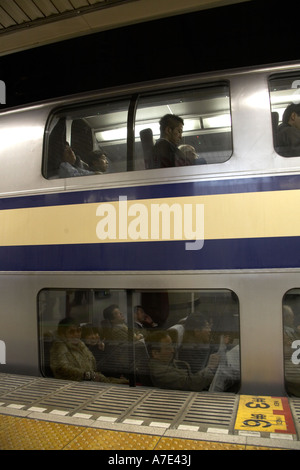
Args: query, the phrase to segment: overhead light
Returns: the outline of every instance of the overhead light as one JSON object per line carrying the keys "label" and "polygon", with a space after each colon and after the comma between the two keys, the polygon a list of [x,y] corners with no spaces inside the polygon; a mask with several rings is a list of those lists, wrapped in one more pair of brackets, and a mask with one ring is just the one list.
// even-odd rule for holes
{"label": "overhead light", "polygon": [[294,103],[296,104],[300,102],[300,88],[295,88],[297,89],[292,89],[279,91],[271,92],[271,101],[272,105],[281,104],[288,105],[286,104]]}
{"label": "overhead light", "polygon": [[[119,128],[102,131],[96,132],[96,137],[99,142],[106,142],[110,141],[111,142],[119,140],[125,140],[127,137],[127,129],[125,126]],[[139,138],[140,131],[147,128],[151,128],[153,133],[153,137],[159,137],[160,131],[159,123],[155,122],[156,123],[152,123],[138,124],[135,127],[135,138]],[[199,118],[193,119],[184,119],[184,133],[192,130],[198,130],[201,128]]]}
{"label": "overhead light", "polygon": [[225,114],[219,115],[203,118],[203,122],[204,128],[217,128],[230,127],[231,125],[231,117],[229,113]]}

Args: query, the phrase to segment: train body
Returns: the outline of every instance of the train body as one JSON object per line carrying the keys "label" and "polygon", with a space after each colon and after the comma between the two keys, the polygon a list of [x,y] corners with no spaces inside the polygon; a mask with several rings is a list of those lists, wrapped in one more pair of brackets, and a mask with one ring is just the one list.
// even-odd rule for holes
{"label": "train body", "polygon": [[[297,332],[297,320],[300,315],[300,229],[298,221],[298,205],[300,201],[300,152],[291,157],[284,149],[277,147],[276,129],[281,123],[284,110],[292,102],[300,102],[300,64],[288,64],[189,76],[73,96],[2,112],[0,118],[1,197],[0,202],[0,271],[1,310],[0,323],[1,357],[0,372],[20,374],[52,376],[48,354],[58,323],[63,317],[72,316],[82,325],[92,323],[100,328],[104,309],[113,303],[119,306],[129,325],[133,325],[134,306],[141,305],[157,327],[171,332],[180,353],[185,322],[190,315],[200,313],[206,316],[217,351],[223,336],[230,337],[226,355],[235,351],[233,368],[237,374],[233,391],[237,393],[282,396],[288,394],[297,395],[298,369],[297,341],[285,347],[285,332],[288,326]],[[151,153],[159,136],[159,120],[166,114],[179,115],[184,121],[182,144],[193,146],[195,160],[163,168],[153,164]],[[77,156],[80,176],[61,177],[61,155],[66,141]],[[85,173],[92,152],[102,150],[108,161],[108,170]],[[283,315],[283,306],[288,306],[293,312],[293,327]]]}

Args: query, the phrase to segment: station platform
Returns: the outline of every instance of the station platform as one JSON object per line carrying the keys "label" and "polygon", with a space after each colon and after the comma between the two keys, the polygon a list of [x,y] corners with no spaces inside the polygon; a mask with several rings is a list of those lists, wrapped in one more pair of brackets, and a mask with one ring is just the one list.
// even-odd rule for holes
{"label": "station platform", "polygon": [[138,458],[138,451],[151,451],[144,464],[163,464],[162,457],[182,460],[175,462],[164,462],[191,466],[191,452],[201,450],[300,450],[299,432],[300,420],[300,400],[284,397],[269,397],[241,395],[186,392],[152,389],[144,387],[113,386],[99,383],[81,383],[7,374],[0,374],[0,450],[107,450],[107,463],[114,464],[126,463],[118,460],[127,455]]}

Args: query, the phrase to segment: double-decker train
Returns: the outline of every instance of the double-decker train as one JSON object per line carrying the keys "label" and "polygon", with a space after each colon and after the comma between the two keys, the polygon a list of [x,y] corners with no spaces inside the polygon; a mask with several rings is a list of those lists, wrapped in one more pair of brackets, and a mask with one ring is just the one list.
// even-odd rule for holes
{"label": "double-decker train", "polygon": [[[300,102],[300,63],[286,63],[254,68],[228,70],[138,84],[57,99],[3,111],[0,116],[1,197],[0,202],[0,286],[1,298],[0,335],[0,372],[35,376],[54,377],[50,351],[57,338],[57,327],[64,318],[73,318],[81,327],[91,323],[98,330],[104,346],[100,372],[111,376],[126,375],[130,386],[143,384],[138,363],[141,355],[133,335],[136,307],[141,306],[144,312],[144,329],[148,335],[158,330],[166,330],[172,341],[172,354],[178,359],[185,344],[186,325],[190,316],[204,316],[210,340],[194,339],[190,345],[200,357],[204,350],[213,345],[223,359],[216,367],[213,381],[205,390],[251,394],[299,396],[299,354],[298,326],[300,322],[300,229],[298,219],[300,196],[300,146],[291,153],[288,145],[278,145],[277,132],[283,125],[283,113],[290,104]],[[153,158],[156,146],[161,137],[160,120],[165,115],[179,117],[184,121],[180,149],[186,160],[164,166]],[[120,361],[110,361],[108,335],[103,329],[105,314],[113,304],[123,313],[125,324],[129,326],[126,353],[131,358],[128,370],[120,370]],[[98,159],[105,157],[105,167],[92,168],[91,158],[96,155]],[[145,385],[156,388],[160,386],[147,371]],[[162,383],[162,387],[174,390],[177,386]],[[206,346],[197,352],[198,345],[204,341]],[[152,354],[145,346],[145,356]],[[67,154],[72,154],[73,161],[68,160]]]}

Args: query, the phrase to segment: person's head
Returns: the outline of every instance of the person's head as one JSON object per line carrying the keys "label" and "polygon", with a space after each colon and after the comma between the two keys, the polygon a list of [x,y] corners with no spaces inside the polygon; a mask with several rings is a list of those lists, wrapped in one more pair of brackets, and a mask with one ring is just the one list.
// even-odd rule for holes
{"label": "person's head", "polygon": [[142,306],[138,305],[134,307],[134,312],[135,320],[141,323],[143,323],[145,321],[145,317],[146,315],[144,310]]}
{"label": "person's head", "polygon": [[186,159],[186,164],[188,165],[192,165],[194,164],[196,159],[197,159],[197,155],[194,147],[190,145],[185,144],[180,146],[179,145],[179,150],[183,153]]}
{"label": "person's head", "polygon": [[147,344],[150,357],[165,363],[169,363],[173,359],[174,355],[174,349],[171,337],[170,336],[167,331],[161,330],[151,334],[147,341]]}
{"label": "person's head", "polygon": [[118,305],[117,304],[113,304],[108,307],[104,309],[103,314],[104,319],[108,321],[112,324],[117,324],[124,323],[124,316],[122,312],[120,310]]}
{"label": "person's head", "polygon": [[73,166],[76,162],[76,156],[74,152],[70,146],[68,142],[67,143],[66,141],[65,146],[63,153],[63,158],[61,159],[65,162],[69,163]]}
{"label": "person's head", "polygon": [[183,128],[184,122],[182,118],[178,116],[170,114],[166,114],[166,115],[162,117],[159,123],[160,125],[160,135],[176,146],[178,146],[182,138]]}
{"label": "person's head", "polygon": [[57,330],[57,333],[59,337],[70,342],[76,343],[80,341],[81,335],[81,329],[78,324],[74,319],[70,317],[66,317],[59,322]]}
{"label": "person's head", "polygon": [[297,104],[291,103],[285,110],[283,114],[282,120],[283,124],[292,126],[300,130],[300,103]]}
{"label": "person's head", "polygon": [[101,150],[98,150],[91,152],[88,157],[88,160],[90,168],[95,171],[101,172],[103,173],[107,171],[108,167],[108,160],[107,156],[105,152]]}
{"label": "person's head", "polygon": [[199,313],[193,313],[188,316],[184,326],[186,335],[191,339],[192,337],[196,342],[207,343],[210,341],[211,329],[210,325],[205,316]]}
{"label": "person's head", "polygon": [[98,344],[100,336],[96,328],[91,325],[85,325],[83,327],[82,325],[81,335],[81,339],[86,343],[84,344],[94,345]]}

